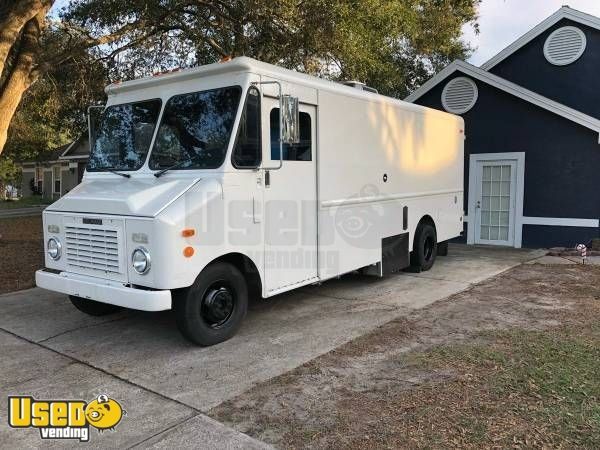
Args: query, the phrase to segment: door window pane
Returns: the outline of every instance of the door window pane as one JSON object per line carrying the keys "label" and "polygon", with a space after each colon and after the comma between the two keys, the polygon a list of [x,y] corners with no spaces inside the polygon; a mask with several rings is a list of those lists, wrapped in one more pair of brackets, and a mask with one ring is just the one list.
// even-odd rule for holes
{"label": "door window pane", "polygon": [[491,226],[493,227],[490,227],[490,235],[489,240],[498,240],[499,238],[499,227],[495,226]]}
{"label": "door window pane", "polygon": [[499,196],[495,196],[491,198],[491,210],[498,211],[500,208],[500,198]]}
{"label": "door window pane", "polygon": [[482,209],[485,211],[489,211],[491,206],[491,197],[487,196],[482,198]]}
{"label": "door window pane", "polygon": [[481,226],[481,239],[488,240],[489,240],[489,226]]}
{"label": "door window pane", "polygon": [[492,169],[492,181],[499,181],[501,178],[501,166],[493,166]]}
{"label": "door window pane", "polygon": [[484,166],[483,169],[483,180],[486,181],[490,181],[491,179],[491,166]]}
{"label": "door window pane", "polygon": [[[283,144],[283,160],[294,161],[312,161],[312,156],[311,152],[312,148],[311,119],[309,114],[301,111],[299,115],[300,135],[300,142],[296,144]],[[273,108],[270,113],[270,130],[271,152],[271,159],[275,161],[280,159],[279,152],[280,147],[279,138],[279,108]]]}

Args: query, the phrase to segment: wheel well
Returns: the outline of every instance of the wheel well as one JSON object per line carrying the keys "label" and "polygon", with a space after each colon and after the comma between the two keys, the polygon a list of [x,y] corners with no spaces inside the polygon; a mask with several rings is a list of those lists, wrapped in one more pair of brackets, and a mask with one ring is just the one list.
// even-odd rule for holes
{"label": "wheel well", "polygon": [[413,246],[414,248],[414,243],[420,229],[424,224],[428,224],[431,225],[434,229],[437,236],[437,230],[435,224],[435,223],[432,217],[428,215],[424,215],[420,220],[415,229],[415,231],[413,239]]}
{"label": "wheel well", "polygon": [[[435,224],[435,223],[432,217],[428,215],[424,215],[420,220],[416,228],[416,231],[418,230],[419,230],[422,225],[427,224],[432,225],[437,234],[437,230]],[[415,231],[415,236],[416,234],[416,233]]]}
{"label": "wheel well", "polygon": [[209,265],[219,262],[226,262],[235,266],[245,277],[248,288],[249,298],[262,298],[262,281],[258,269],[252,260],[247,256],[240,253],[229,253],[218,258],[212,261]]}

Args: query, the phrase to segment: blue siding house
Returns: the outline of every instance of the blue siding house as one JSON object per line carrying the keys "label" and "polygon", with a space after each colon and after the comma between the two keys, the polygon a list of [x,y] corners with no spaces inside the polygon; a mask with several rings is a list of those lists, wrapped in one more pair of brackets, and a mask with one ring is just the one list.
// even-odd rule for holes
{"label": "blue siding house", "polygon": [[600,235],[600,19],[567,7],[563,7],[479,68],[462,61],[455,61],[409,96],[408,101],[462,115],[466,125],[465,160],[465,229],[467,242],[520,247],[574,246],[579,243],[587,244]]}

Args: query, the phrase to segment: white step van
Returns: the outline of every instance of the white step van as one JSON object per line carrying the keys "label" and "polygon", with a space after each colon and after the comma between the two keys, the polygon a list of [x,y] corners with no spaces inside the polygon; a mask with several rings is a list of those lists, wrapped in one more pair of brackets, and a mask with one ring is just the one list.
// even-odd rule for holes
{"label": "white step van", "polygon": [[380,277],[404,269],[429,270],[438,254],[447,252],[447,242],[463,231],[463,166],[464,124],[462,118],[383,96],[358,83],[349,87],[242,57],[225,62],[107,86],[108,99],[97,124],[91,120],[91,155],[82,183],[43,212],[46,268],[36,273],[37,286],[67,294],[78,309],[91,315],[105,315],[122,307],[148,311],[174,310],[182,334],[198,345],[214,345],[235,335],[246,313],[249,298],[265,298],[357,270]]}

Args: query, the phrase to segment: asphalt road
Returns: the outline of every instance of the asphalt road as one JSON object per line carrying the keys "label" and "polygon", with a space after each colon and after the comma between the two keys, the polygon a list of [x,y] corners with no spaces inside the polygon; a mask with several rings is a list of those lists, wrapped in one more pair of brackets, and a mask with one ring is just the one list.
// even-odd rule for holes
{"label": "asphalt road", "polygon": [[[278,296],[270,300],[254,302],[239,334],[229,341],[210,348],[195,347],[179,336],[171,312],[153,313],[126,311],[104,318],[88,317],[73,308],[65,296],[36,288],[0,296],[0,346],[3,352],[0,367],[0,391],[5,395],[25,394],[44,399],[62,398],[90,400],[105,392],[120,402],[128,413],[115,430],[99,434],[91,430],[90,445],[94,447],[124,447],[141,446],[193,448],[268,448],[264,445],[209,418],[210,409],[240,394],[260,382],[284,373],[389,321],[463,290],[476,283],[543,254],[539,251],[469,247],[452,244],[449,257],[440,257],[431,271],[419,274],[404,273],[381,279],[352,275]],[[0,423],[0,447],[28,447],[41,445],[38,430],[8,428],[6,419]],[[0,417],[6,417],[7,400],[0,400]],[[52,445],[63,446],[69,442],[53,440]]]}

